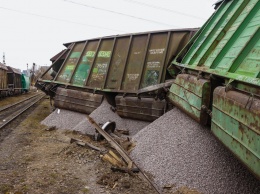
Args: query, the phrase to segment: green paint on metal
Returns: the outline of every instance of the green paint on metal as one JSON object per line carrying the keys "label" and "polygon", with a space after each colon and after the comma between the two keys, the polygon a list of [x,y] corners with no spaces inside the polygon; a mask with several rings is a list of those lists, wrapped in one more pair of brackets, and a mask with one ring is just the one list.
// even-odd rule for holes
{"label": "green paint on metal", "polygon": [[259,28],[260,24],[260,0],[225,0],[203,27],[199,30],[195,36],[196,38],[191,40],[183,50],[178,55],[172,63],[171,67],[168,68],[171,75],[175,76],[176,72],[170,70],[174,69],[174,66],[178,66],[224,77],[233,79],[255,85],[260,86],[260,53],[260,32]]}
{"label": "green paint on metal", "polygon": [[110,58],[111,54],[111,51],[99,51],[98,53],[98,57],[106,58]]}
{"label": "green paint on metal", "polygon": [[93,71],[93,73],[98,73],[98,68],[94,68]]}
{"label": "green paint on metal", "polygon": [[[237,18],[237,19],[231,27],[231,31],[234,32],[225,42],[224,47],[221,48],[221,52],[219,54],[214,60],[211,65],[211,69],[212,68],[222,69],[228,71],[229,69],[232,65],[236,65],[235,62],[237,57],[239,57],[242,50],[246,48],[248,46],[248,42],[252,37],[252,36],[259,28],[259,24],[257,25],[256,21],[259,23],[259,19],[260,13],[259,9],[260,7],[260,2],[255,0],[251,0],[251,2],[246,6],[242,12]],[[224,41],[220,41],[220,45]]]}
{"label": "green paint on metal", "polygon": [[81,54],[81,52],[72,52],[69,58],[79,58]]}
{"label": "green paint on metal", "polygon": [[260,112],[260,99],[246,94],[235,91],[231,91],[225,92],[225,87],[219,87],[215,89],[213,99],[213,105],[212,120],[211,129],[214,135],[237,156],[241,161],[245,163],[248,168],[258,177],[260,177]]}
{"label": "green paint on metal", "polygon": [[95,51],[97,47],[98,43],[98,41],[89,41],[86,46],[84,52],[83,50],[83,55],[82,55],[76,68],[75,73],[73,77],[71,82],[73,85],[80,86],[84,86],[84,84],[90,73],[90,68],[91,70],[92,65],[95,55],[96,52]]}
{"label": "green paint on metal", "polygon": [[[206,71],[210,74],[216,75],[230,79],[232,79],[243,82],[252,84],[258,86],[260,86],[260,79],[257,78],[259,77],[253,78],[245,75],[241,75],[234,73],[227,72],[217,69],[209,69]],[[206,70],[202,67],[194,67],[182,64],[179,64],[179,66],[187,68],[185,67],[188,67],[190,69],[200,71]]]}
{"label": "green paint on metal", "polygon": [[257,74],[255,73],[259,72],[260,68],[260,56],[259,58],[260,50],[260,28],[258,28],[258,29],[251,39],[248,43],[247,46],[239,55],[231,67],[229,71],[230,72],[235,72],[239,74],[243,74],[252,77],[256,77]]}
{"label": "green paint on metal", "polygon": [[78,67],[76,72],[74,76],[73,83],[73,84],[83,86],[85,82],[85,80],[88,74],[89,74],[90,66],[89,64],[80,64]]}
{"label": "green paint on metal", "polygon": [[203,124],[206,124],[207,122],[208,115],[202,110],[202,106],[205,106],[205,108],[209,108],[210,92],[210,83],[208,80],[202,79],[197,79],[197,77],[191,75],[183,74],[179,74],[171,87],[168,96],[169,100],[175,105],[184,111],[193,118],[197,121]]}
{"label": "green paint on metal", "polygon": [[68,71],[72,71],[74,69],[74,65],[67,65],[65,68],[65,72]]}
{"label": "green paint on metal", "polygon": [[30,80],[29,76],[27,76],[24,74],[21,75],[22,89],[24,91],[28,91],[30,88]]}
{"label": "green paint on metal", "polygon": [[186,112],[198,121],[199,121],[200,115],[200,108],[201,102],[199,97],[193,94],[186,92],[186,90],[179,86],[173,83],[170,89],[170,92],[168,96],[171,102],[173,102],[176,106],[180,106],[182,109],[186,110]]}
{"label": "green paint on metal", "polygon": [[90,86],[94,88],[98,88],[99,89],[105,87],[103,86],[104,84],[111,57],[112,49],[113,49],[114,39],[107,39],[105,40],[101,40],[100,46],[99,48],[98,55],[93,63],[93,69],[94,70],[90,71],[90,78],[87,83],[87,86]]}
{"label": "green paint on metal", "polygon": [[196,53],[200,47],[203,43],[207,36],[210,32],[214,28],[218,21],[218,18],[221,17],[222,17],[222,15],[226,13],[226,11],[228,8],[232,3],[232,1],[225,1],[221,6],[211,19],[211,21],[202,29],[197,32],[198,36],[196,40],[191,47],[189,52],[187,53],[185,57],[182,61],[182,63],[187,63],[191,64],[189,62],[192,58],[194,55],[198,55]]}
{"label": "green paint on metal", "polygon": [[56,81],[60,82],[69,83],[70,80],[73,72],[76,67],[76,65],[79,59],[81,54],[83,51],[84,44],[82,43],[78,43],[80,44],[76,44],[72,51],[66,60],[62,67],[61,71],[60,71],[56,80]]}
{"label": "green paint on metal", "polygon": [[[197,56],[196,60],[194,64],[198,65],[202,65],[204,64],[211,53],[216,47],[217,46],[219,41],[225,36],[227,31],[229,30],[236,19],[241,13],[247,4],[249,0],[244,0],[246,1],[233,1],[232,4],[223,16],[223,17],[227,19],[223,20],[219,20],[217,25],[214,28],[215,30],[210,31],[209,34],[203,44],[205,46],[199,50],[203,50],[199,53],[201,54],[195,55]],[[230,12],[234,12],[234,14],[230,14]],[[235,13],[234,10],[238,10]]]}
{"label": "green paint on metal", "polygon": [[95,51],[88,51],[85,56],[88,57],[94,57],[95,55]]}

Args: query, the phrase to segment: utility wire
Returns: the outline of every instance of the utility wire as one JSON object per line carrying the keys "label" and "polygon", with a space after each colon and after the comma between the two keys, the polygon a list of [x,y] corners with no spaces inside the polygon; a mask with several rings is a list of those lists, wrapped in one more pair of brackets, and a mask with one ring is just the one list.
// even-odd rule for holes
{"label": "utility wire", "polygon": [[205,21],[207,19],[203,18],[193,15],[185,13],[170,9],[157,6],[141,2],[140,2],[133,0],[122,0],[125,1],[133,3],[138,4],[149,7],[165,11],[178,14],[180,15],[184,15],[185,16],[194,18]]}
{"label": "utility wire", "polygon": [[93,25],[81,23],[68,20],[62,19],[46,16],[33,13],[23,11],[9,8],[4,7],[0,6],[0,9],[2,9],[10,11],[19,13],[29,15],[35,16],[39,17],[53,20],[60,21],[67,23],[77,24],[78,25],[87,26],[95,28],[104,29],[116,32],[122,32],[126,33],[126,31],[125,31],[114,29],[104,27]]}
{"label": "utility wire", "polygon": [[108,12],[115,14],[121,15],[133,18],[140,20],[143,20],[144,21],[158,24],[163,25],[174,27],[179,27],[177,26],[176,26],[169,24],[156,21],[143,18],[131,15],[130,15],[123,13],[110,10],[97,7],[88,5],[81,3],[76,2],[69,0],[63,0],[66,2],[82,6],[88,7],[94,9],[103,11]]}

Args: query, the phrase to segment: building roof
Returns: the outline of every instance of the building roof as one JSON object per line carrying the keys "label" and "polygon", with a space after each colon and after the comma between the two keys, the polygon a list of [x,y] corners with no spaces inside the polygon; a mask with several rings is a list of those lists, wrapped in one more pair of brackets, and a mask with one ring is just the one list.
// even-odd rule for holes
{"label": "building roof", "polygon": [[8,70],[6,66],[0,62],[0,69]]}
{"label": "building roof", "polygon": [[20,74],[22,74],[20,70],[9,66],[7,66],[8,70],[8,73],[13,73],[22,75]]}

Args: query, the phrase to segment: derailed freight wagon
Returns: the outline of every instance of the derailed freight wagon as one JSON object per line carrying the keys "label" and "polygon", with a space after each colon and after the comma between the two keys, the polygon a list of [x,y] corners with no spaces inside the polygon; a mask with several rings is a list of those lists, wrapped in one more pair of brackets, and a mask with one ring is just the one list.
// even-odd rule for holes
{"label": "derailed freight wagon", "polygon": [[[85,113],[90,113],[101,104],[104,95],[109,102],[117,108],[117,112],[119,116],[151,121],[161,116],[164,112],[166,105],[165,97],[167,92],[163,88],[169,86],[171,82],[166,81],[171,78],[166,71],[167,67],[180,50],[184,47],[198,29],[181,29],[179,30],[157,31],[98,38],[65,44],[69,48],[58,54],[55,61],[50,69],[37,82],[37,87],[49,94],[55,96],[55,106]],[[46,74],[53,75],[53,80],[44,80]],[[65,54],[67,56],[62,65],[60,63]]]}
{"label": "derailed freight wagon", "polygon": [[212,133],[260,179],[260,28],[260,0],[223,0],[216,11],[195,35],[183,50],[178,55],[168,69],[171,75],[176,78],[170,89],[168,96],[171,102],[189,115],[203,125],[210,124]]}

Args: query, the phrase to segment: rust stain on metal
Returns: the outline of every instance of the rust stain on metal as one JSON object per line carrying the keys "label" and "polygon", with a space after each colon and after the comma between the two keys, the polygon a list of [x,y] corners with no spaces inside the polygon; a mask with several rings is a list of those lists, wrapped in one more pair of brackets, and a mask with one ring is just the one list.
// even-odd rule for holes
{"label": "rust stain on metal", "polygon": [[166,101],[164,100],[156,100],[152,98],[132,97],[129,96],[125,97],[119,95],[117,96],[116,97],[116,101],[117,113],[122,117],[130,118],[147,121],[153,121],[158,118],[165,113]]}
{"label": "rust stain on metal", "polygon": [[197,76],[186,74],[179,74],[172,85],[168,96],[169,100],[176,106],[195,120],[200,123],[204,125],[206,125],[209,117],[210,108],[209,103],[210,105],[210,94],[211,90],[210,81],[206,79],[202,78],[198,78]]}
{"label": "rust stain on metal", "polygon": [[89,114],[94,110],[101,104],[103,99],[103,95],[90,93],[81,91],[72,90],[70,89],[58,88],[56,92],[55,100],[54,103],[55,107],[61,108],[65,109],[79,112]]}
{"label": "rust stain on metal", "polygon": [[250,94],[236,90],[235,89],[226,91],[226,87],[218,87],[214,90],[213,101],[213,113],[211,129],[214,135],[237,156],[259,179],[260,175],[260,152],[259,148],[260,138],[260,98],[254,96],[254,99]]}

